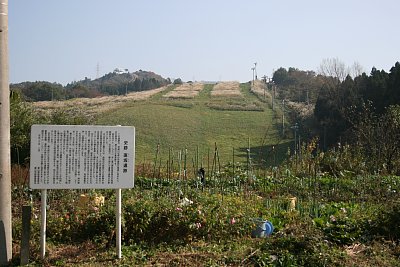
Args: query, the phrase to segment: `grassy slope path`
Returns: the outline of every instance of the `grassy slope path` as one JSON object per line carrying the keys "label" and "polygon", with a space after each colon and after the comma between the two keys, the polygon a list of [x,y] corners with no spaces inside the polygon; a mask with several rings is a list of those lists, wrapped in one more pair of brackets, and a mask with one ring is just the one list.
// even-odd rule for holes
{"label": "grassy slope path", "polygon": [[[209,150],[212,155],[214,151],[214,144],[217,143],[221,162],[227,162],[232,160],[232,148],[236,149],[237,156],[236,160],[244,160],[245,151],[250,137],[251,146],[257,147],[261,145],[263,139],[265,144],[274,144],[278,142],[278,133],[272,125],[273,114],[267,104],[261,102],[251,93],[249,84],[240,84],[242,96],[210,96],[214,85],[206,84],[198,96],[192,99],[166,99],[162,97],[168,90],[160,92],[148,100],[136,102],[128,102],[116,109],[103,113],[97,122],[99,124],[136,126],[136,145],[137,161],[152,160],[155,156],[156,147],[159,143],[163,159],[168,159],[168,151],[171,147],[175,152],[187,148],[191,159],[199,146],[199,156],[205,161]],[[257,106],[259,111],[246,111],[247,106],[250,110]],[[267,139],[263,138],[267,133]]]}

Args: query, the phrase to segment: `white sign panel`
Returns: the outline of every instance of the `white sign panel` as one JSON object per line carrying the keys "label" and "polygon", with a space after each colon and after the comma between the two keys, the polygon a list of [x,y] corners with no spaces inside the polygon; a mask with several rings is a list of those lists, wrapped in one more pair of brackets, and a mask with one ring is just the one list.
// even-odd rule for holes
{"label": "white sign panel", "polygon": [[64,125],[33,125],[31,129],[30,185],[34,189],[101,189],[132,188],[134,184],[135,129],[134,127],[120,126],[86,126]]}

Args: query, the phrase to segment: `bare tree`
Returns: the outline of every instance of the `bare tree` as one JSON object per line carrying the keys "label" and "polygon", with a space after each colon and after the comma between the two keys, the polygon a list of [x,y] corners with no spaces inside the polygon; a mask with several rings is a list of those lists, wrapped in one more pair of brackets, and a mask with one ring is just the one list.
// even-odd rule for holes
{"label": "bare tree", "polygon": [[353,77],[354,78],[361,75],[364,71],[364,69],[360,63],[356,61],[354,62],[352,66],[348,67],[346,67],[345,63],[344,63],[337,58],[326,58],[328,59],[323,59],[318,69],[318,73],[321,75],[334,80],[337,83],[343,82],[346,78],[349,75]]}
{"label": "bare tree", "polygon": [[328,59],[323,59],[323,60],[318,69],[319,74],[320,74],[325,77],[336,85],[338,85],[345,80],[346,76],[349,74],[344,63],[337,58],[326,58]]}
{"label": "bare tree", "polygon": [[400,170],[399,166],[400,158],[400,105],[389,106],[383,115],[379,115],[375,113],[371,102],[367,102],[361,106],[360,110],[353,109],[348,120],[353,125],[352,133],[358,148],[360,148],[364,155],[367,163],[371,170],[369,171],[386,171],[390,173],[395,172]]}
{"label": "bare tree", "polygon": [[359,62],[355,61],[352,66],[351,66],[349,71],[350,75],[354,78],[363,74],[362,73],[366,72],[365,71],[363,67]]}

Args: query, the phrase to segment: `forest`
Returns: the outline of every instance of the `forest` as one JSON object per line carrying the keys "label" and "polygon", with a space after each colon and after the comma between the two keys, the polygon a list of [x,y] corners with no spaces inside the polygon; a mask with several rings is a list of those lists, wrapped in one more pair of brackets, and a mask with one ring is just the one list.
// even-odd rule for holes
{"label": "forest", "polygon": [[271,88],[276,84],[276,91],[280,98],[313,106],[313,113],[305,118],[294,111],[290,113],[294,122],[298,122],[303,135],[309,138],[318,137],[320,142],[320,148],[324,150],[346,144],[351,145],[354,153],[363,155],[370,170],[382,170],[399,173],[399,166],[400,152],[400,63],[396,62],[389,72],[372,68],[370,74],[360,73],[359,68],[355,68],[352,74],[338,59],[327,59],[321,65],[318,76],[314,71],[304,71],[293,68],[280,68],[274,72]]}

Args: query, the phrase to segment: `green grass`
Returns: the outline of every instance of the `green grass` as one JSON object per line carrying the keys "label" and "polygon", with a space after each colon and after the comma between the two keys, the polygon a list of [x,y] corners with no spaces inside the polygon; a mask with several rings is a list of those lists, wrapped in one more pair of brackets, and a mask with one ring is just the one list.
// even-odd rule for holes
{"label": "green grass", "polygon": [[[167,92],[161,93],[146,101],[128,103],[106,114],[102,114],[97,120],[97,124],[135,126],[136,130],[136,153],[138,161],[154,159],[158,143],[160,147],[160,152],[163,159],[168,160],[168,152],[170,148],[176,151],[188,149],[188,159],[194,158],[198,147],[200,160],[206,161],[209,153],[214,154],[215,143],[217,145],[221,162],[232,161],[232,149],[236,150],[235,161],[244,161],[246,156],[245,151],[250,140],[250,147],[258,147],[262,145],[275,144],[279,142],[279,131],[273,126],[273,112],[266,103],[260,102],[254,95],[249,92],[249,84],[241,84],[242,97],[211,97],[210,95],[213,85],[206,85],[201,94],[193,99],[171,100],[160,97]],[[244,108],[250,105],[256,105],[261,108],[257,111],[249,111],[237,109],[237,105]],[[224,110],[215,110],[209,106],[220,106]]]}

